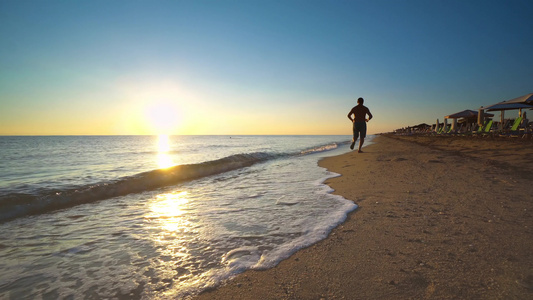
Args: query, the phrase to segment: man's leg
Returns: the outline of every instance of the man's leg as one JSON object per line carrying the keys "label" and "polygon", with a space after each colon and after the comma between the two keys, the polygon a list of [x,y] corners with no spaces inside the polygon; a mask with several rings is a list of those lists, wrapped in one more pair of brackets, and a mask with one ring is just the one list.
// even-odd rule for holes
{"label": "man's leg", "polygon": [[353,134],[352,143],[349,148],[353,150],[356,142],[358,138],[359,134],[359,132],[355,125],[355,124],[354,122],[353,129]]}
{"label": "man's leg", "polygon": [[356,141],[357,141],[357,137],[355,134],[352,140],[352,144],[351,142],[350,149],[352,149],[353,151]]}
{"label": "man's leg", "polygon": [[362,150],[361,150],[364,143],[364,139],[365,138],[361,137],[359,142],[359,146],[358,151],[360,153],[362,153]]}
{"label": "man's leg", "polygon": [[362,153],[362,150],[361,150],[364,143],[364,139],[366,136],[366,123],[363,123],[362,126],[360,133],[360,138],[358,152],[361,153]]}

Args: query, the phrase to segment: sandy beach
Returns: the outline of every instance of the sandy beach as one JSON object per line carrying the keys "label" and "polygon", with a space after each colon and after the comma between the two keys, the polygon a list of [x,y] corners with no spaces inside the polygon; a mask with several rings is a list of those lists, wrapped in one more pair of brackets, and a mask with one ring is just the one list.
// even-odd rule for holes
{"label": "sandy beach", "polygon": [[376,137],[374,144],[364,148],[364,153],[351,152],[347,154],[322,160],[319,165],[343,175],[326,181],[338,194],[357,203],[359,208],[350,214],[345,222],[333,230],[327,239],[298,252],[272,269],[261,271],[246,271],[222,286],[199,295],[196,299],[533,299],[533,142],[516,139],[491,139],[463,137],[382,136]]}

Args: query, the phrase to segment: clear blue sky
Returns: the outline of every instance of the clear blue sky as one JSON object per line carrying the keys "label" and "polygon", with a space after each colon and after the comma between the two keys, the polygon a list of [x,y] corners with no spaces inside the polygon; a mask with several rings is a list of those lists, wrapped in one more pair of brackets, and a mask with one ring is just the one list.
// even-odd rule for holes
{"label": "clear blue sky", "polygon": [[14,1],[0,0],[0,134],[154,134],[158,133],[189,134],[351,134],[351,125],[346,115],[360,96],[376,118],[369,123],[369,132],[383,132],[423,122],[434,123],[437,118],[466,109],[474,109],[533,92],[533,1],[408,1],[393,0],[353,1],[200,1]]}

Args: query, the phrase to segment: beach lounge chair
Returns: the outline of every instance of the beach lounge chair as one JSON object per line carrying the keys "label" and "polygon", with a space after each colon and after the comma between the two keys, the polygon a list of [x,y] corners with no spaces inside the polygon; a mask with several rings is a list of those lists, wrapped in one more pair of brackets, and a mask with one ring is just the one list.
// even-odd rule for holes
{"label": "beach lounge chair", "polygon": [[491,135],[490,131],[492,127],[493,123],[493,120],[489,120],[486,124],[485,126],[480,128],[481,130],[480,134],[483,136],[487,136]]}
{"label": "beach lounge chair", "polygon": [[509,136],[518,137],[516,136],[521,136],[520,129],[520,125],[522,122],[522,117],[517,117],[514,122],[507,135]]}
{"label": "beach lounge chair", "polygon": [[489,120],[489,121],[486,126],[484,130],[484,133],[489,133],[491,129],[493,124],[493,120]]}
{"label": "beach lounge chair", "polygon": [[464,124],[462,125],[458,134],[460,136],[470,136],[476,132],[478,125],[473,123],[469,123],[465,125]]}
{"label": "beach lounge chair", "polygon": [[502,130],[506,130],[506,129],[511,127],[512,126],[511,124],[511,120],[509,119],[507,119],[504,124],[502,128]]}
{"label": "beach lounge chair", "polygon": [[447,131],[446,133],[449,134],[453,133],[452,132],[453,126],[450,125],[450,127]]}
{"label": "beach lounge chair", "polygon": [[520,124],[522,123],[522,119],[523,118],[519,117],[512,122],[512,124],[511,126],[511,121],[509,120],[503,130],[499,132],[499,135],[503,137],[514,135],[516,135],[519,133],[520,129]]}
{"label": "beach lounge chair", "polygon": [[473,134],[479,132],[480,128],[482,128],[482,126],[480,126],[476,123],[474,123],[473,125],[472,123],[471,130],[470,129],[468,133]]}
{"label": "beach lounge chair", "polygon": [[480,125],[477,126],[477,130],[473,131],[472,133],[477,136],[482,134],[483,132],[484,134],[485,129],[489,123],[489,121],[491,122],[490,126],[491,125],[492,126],[492,120],[485,120],[484,124]]}
{"label": "beach lounge chair", "polygon": [[462,122],[459,126],[459,127],[457,131],[458,134],[462,134],[466,131],[467,125],[466,125],[463,123]]}
{"label": "beach lounge chair", "polygon": [[513,131],[517,131],[522,121],[522,117],[517,117],[519,118],[516,118],[510,130],[511,132]]}

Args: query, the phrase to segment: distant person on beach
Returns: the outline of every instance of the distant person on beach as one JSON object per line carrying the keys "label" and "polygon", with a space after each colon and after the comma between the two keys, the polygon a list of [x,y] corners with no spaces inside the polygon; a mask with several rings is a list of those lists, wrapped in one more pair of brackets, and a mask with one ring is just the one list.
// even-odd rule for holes
{"label": "distant person on beach", "polygon": [[[347,117],[352,121],[353,125],[353,137],[351,147],[349,148],[353,150],[356,142],[358,138],[360,138],[359,143],[358,152],[362,153],[361,149],[363,145],[366,134],[367,128],[366,123],[373,118],[373,117],[368,108],[363,105],[364,99],[360,97],[357,101],[358,105],[352,108]],[[368,119],[367,120],[366,115],[369,115]]]}

